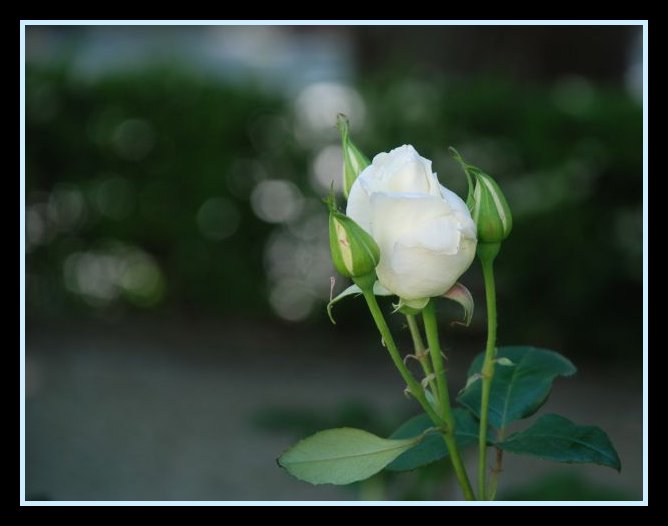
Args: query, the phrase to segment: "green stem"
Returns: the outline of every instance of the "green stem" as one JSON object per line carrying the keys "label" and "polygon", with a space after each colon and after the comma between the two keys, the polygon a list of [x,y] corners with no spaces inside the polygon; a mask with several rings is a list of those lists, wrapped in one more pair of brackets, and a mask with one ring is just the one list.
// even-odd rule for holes
{"label": "green stem", "polygon": [[432,358],[438,391],[438,397],[443,419],[446,424],[443,436],[450,455],[457,478],[467,500],[475,500],[475,496],[463,463],[455,438],[455,422],[450,403],[447,383],[439,341],[434,302],[431,299],[423,311],[423,318],[429,349],[429,353]]}
{"label": "green stem", "polygon": [[406,314],[407,322],[413,342],[415,353],[415,355],[419,362],[427,379],[430,388],[435,397],[437,396],[437,390],[432,370],[429,359],[419,328],[415,315],[410,314]]}
{"label": "green stem", "polygon": [[415,379],[407,368],[403,361],[387,324],[371,287],[362,288],[364,297],[367,302],[371,314],[382,337],[386,347],[395,366],[398,370],[413,396],[436,425],[440,427],[445,424],[444,420],[434,410],[427,400],[421,385]]}
{"label": "green stem", "polygon": [[479,439],[478,486],[479,497],[483,500],[487,499],[486,485],[487,465],[487,437],[489,402],[492,382],[494,374],[496,353],[496,338],[497,324],[496,297],[493,262],[499,250],[500,244],[479,244],[478,249],[478,255],[481,262],[485,286],[486,296],[488,326],[487,341],[482,371],[482,388],[480,418]]}
{"label": "green stem", "polygon": [[[492,470],[491,478],[488,491],[488,500],[494,500],[495,498],[498,486],[498,480],[503,467],[503,450],[497,447],[496,449],[495,464]],[[505,429],[501,428],[497,435],[497,440],[502,441],[505,435]]]}

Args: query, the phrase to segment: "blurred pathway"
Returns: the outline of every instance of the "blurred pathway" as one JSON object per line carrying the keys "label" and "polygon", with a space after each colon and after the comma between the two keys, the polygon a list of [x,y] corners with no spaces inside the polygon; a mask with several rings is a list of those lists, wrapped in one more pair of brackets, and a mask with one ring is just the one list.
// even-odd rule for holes
{"label": "blurred pathway", "polygon": [[[330,486],[315,487],[292,479],[277,467],[274,459],[296,439],[291,433],[262,430],[256,424],[258,415],[272,408],[310,410],[316,416],[340,409],[342,400],[354,400],[374,410],[391,422],[412,410],[412,404],[401,396],[402,385],[386,357],[367,352],[354,364],[352,350],[338,351],[337,346],[347,347],[343,340],[327,339],[332,348],[323,350],[300,328],[220,326],[199,323],[126,325],[118,326],[83,324],[74,330],[28,324],[26,356],[27,382],[26,415],[26,489],[28,498],[58,500],[348,500],[356,497],[352,490]],[[619,451],[624,466],[621,475],[603,467],[559,465],[508,455],[501,486],[508,491],[525,484],[546,472],[576,473],[640,500],[642,493],[642,382],[636,373],[632,378],[620,371],[599,375],[590,367],[581,367],[577,376],[569,380],[560,380],[543,411],[560,412],[577,423],[598,424],[608,432]],[[452,385],[463,385],[463,370],[454,369]]]}

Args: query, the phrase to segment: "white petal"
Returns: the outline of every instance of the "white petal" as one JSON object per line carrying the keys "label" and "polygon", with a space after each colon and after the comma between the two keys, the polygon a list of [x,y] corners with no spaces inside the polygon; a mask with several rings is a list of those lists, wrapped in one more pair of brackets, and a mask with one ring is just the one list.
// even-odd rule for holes
{"label": "white petal", "polygon": [[431,161],[420,156],[411,145],[404,145],[389,152],[376,155],[371,165],[362,172],[353,185],[348,199],[347,214],[374,237],[380,248],[381,258],[376,270],[380,284],[404,300],[413,300],[442,295],[451,288],[473,261],[476,245],[476,228],[466,204],[461,198],[440,184],[436,175],[431,170]]}
{"label": "white petal", "polygon": [[[399,296],[408,300],[442,295],[454,285],[471,264],[475,256],[475,242],[468,240],[464,240],[458,253],[454,255],[438,254],[423,248],[409,247],[397,244],[389,257],[384,260],[381,254],[381,261],[376,270],[380,282],[387,288]],[[387,261],[391,262],[391,266],[386,265]]]}
{"label": "white petal", "polygon": [[424,167],[419,160],[409,160],[400,164],[386,174],[383,187],[383,190],[389,192],[407,192],[428,193],[430,189],[429,180],[429,174],[425,172]]}
{"label": "white petal", "polygon": [[372,220],[371,233],[379,245],[381,257],[377,270],[379,281],[388,289],[405,299],[414,299],[441,295],[451,288],[464,271],[469,267],[475,254],[475,242],[461,235],[458,218],[443,199],[421,194],[395,194],[377,193],[371,196]]}
{"label": "white petal", "polygon": [[380,180],[373,191],[422,193],[428,193],[432,195],[439,195],[438,180],[431,170],[431,161],[419,155],[417,151],[410,145],[404,145],[390,151],[386,154],[375,156],[373,164],[376,168],[375,177]]}
{"label": "white petal", "polygon": [[441,196],[447,201],[450,206],[453,210],[466,215],[471,215],[466,204],[458,195],[445,187],[439,184]]}
{"label": "white petal", "polygon": [[389,153],[385,152],[381,152],[377,154],[376,154],[372,160],[372,165],[377,168],[385,164],[386,160],[389,155]]}
{"label": "white petal", "polygon": [[441,185],[439,185],[441,194],[444,200],[446,200],[452,209],[459,222],[460,230],[464,236],[474,240],[477,238],[477,229],[466,204],[458,195]]}
{"label": "white petal", "polygon": [[370,197],[365,185],[362,180],[362,175],[372,166],[368,166],[360,175],[353,184],[349,193],[346,211],[346,215],[352,219],[367,232],[371,233],[371,210]]}
{"label": "white petal", "polygon": [[425,248],[434,252],[442,253],[450,255],[454,255],[458,252],[461,238],[461,233],[459,229],[459,223],[453,215],[449,214],[446,216],[441,216],[427,221],[419,226],[414,230],[405,234],[398,239],[397,242],[408,247]]}
{"label": "white petal", "polygon": [[422,194],[410,194],[386,193],[378,192],[371,195],[371,227],[369,231],[379,245],[381,252],[391,249],[398,239],[403,238],[405,232],[411,232],[415,230],[417,225],[421,225],[432,219],[449,214],[450,210],[447,204],[442,199]]}

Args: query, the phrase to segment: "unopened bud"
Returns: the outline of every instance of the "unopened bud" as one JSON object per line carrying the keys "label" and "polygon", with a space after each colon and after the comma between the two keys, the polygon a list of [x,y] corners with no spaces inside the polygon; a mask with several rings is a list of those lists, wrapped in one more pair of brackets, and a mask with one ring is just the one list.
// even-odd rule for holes
{"label": "unopened bud", "polygon": [[476,167],[468,164],[461,157],[457,151],[451,148],[454,158],[459,162],[466,173],[469,185],[469,192],[466,202],[471,212],[472,217],[477,227],[478,243],[499,243],[507,238],[512,229],[512,216],[507,202],[500,188],[494,179]]}
{"label": "unopened bud", "polygon": [[347,117],[342,114],[338,114],[337,119],[337,127],[339,128],[341,135],[343,155],[343,191],[346,199],[348,196],[353,184],[359,175],[370,163],[369,159],[353,144],[349,137],[349,125]]}
{"label": "unopened bud", "polygon": [[329,232],[331,256],[335,267],[340,274],[355,279],[371,276],[371,286],[375,280],[375,269],[380,259],[380,250],[373,238],[353,220],[335,208],[331,195],[328,204],[330,212],[329,219]]}

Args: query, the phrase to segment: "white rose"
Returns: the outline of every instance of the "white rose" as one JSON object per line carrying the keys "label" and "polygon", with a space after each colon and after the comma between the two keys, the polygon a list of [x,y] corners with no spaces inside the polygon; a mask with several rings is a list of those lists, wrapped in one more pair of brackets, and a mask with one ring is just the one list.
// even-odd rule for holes
{"label": "white rose", "polygon": [[389,152],[376,155],[371,163],[356,179],[350,191],[346,213],[373,237],[380,249],[380,261],[375,270],[381,285],[407,302],[443,295],[451,288],[472,263],[476,250],[476,226],[464,201],[439,183],[437,176],[431,170],[431,161],[420,156],[412,146],[404,145]]}

